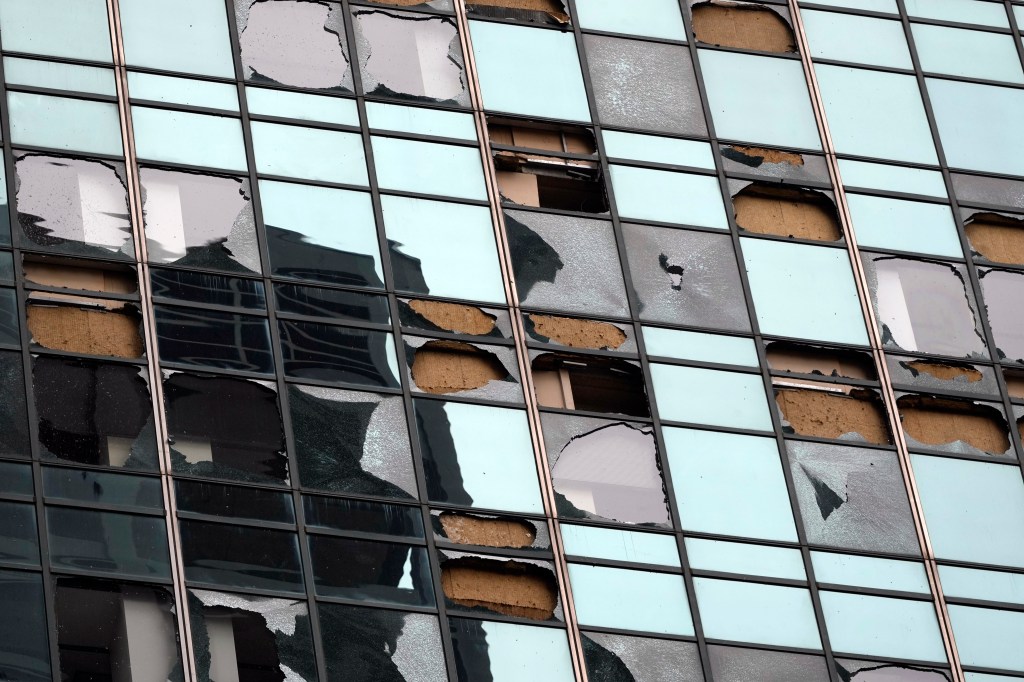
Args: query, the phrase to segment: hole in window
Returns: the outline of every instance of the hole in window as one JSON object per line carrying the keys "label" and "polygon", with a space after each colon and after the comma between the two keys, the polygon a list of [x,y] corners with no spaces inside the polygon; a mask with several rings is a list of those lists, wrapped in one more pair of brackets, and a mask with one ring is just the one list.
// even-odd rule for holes
{"label": "hole in window", "polygon": [[443,512],[436,518],[442,537],[456,544],[484,546],[488,547],[521,549],[531,547],[538,536],[537,526],[527,521],[514,519],[453,512]]}
{"label": "hole in window", "polygon": [[1011,398],[1024,399],[1024,372],[1008,370],[1004,369],[1004,376],[1008,392]]}
{"label": "hole in window", "polygon": [[32,342],[45,348],[86,354],[130,358],[142,357],[144,350],[141,327],[142,318],[137,308],[133,305],[99,299],[68,297],[66,303],[42,299],[32,296],[26,311],[28,328],[32,336]]}
{"label": "hole in window", "polygon": [[747,3],[711,1],[697,4],[692,7],[693,32],[698,41],[725,47],[784,53],[797,51],[795,37],[788,21],[777,12],[764,6]]}
{"label": "hole in window", "polygon": [[549,353],[538,355],[532,362],[533,375],[536,396],[540,406],[597,412],[619,413],[634,416],[649,416],[649,409],[641,370],[633,363],[615,359]]}
{"label": "hole in window", "polygon": [[127,266],[102,262],[26,255],[23,264],[24,275],[27,280],[38,285],[53,287],[121,294],[132,294],[138,289],[135,271]]}
{"label": "hole in window", "polygon": [[457,393],[484,387],[494,381],[514,381],[505,366],[494,353],[471,344],[454,341],[435,340],[429,341],[418,347],[410,347],[411,373],[414,384],[413,389],[435,394]]}
{"label": "hole in window", "polygon": [[765,164],[770,165],[784,164],[792,166],[803,166],[805,162],[804,156],[798,153],[761,147],[738,145],[730,145],[721,147],[721,152],[724,157],[750,167],[757,168]]}
{"label": "hole in window", "polygon": [[819,241],[835,241],[843,237],[834,202],[822,192],[800,189],[785,188],[763,183],[752,183],[733,196],[733,206],[738,227],[748,232]]}
{"label": "hole in window", "polygon": [[603,350],[614,350],[620,348],[628,339],[627,333],[615,324],[593,320],[562,317],[534,313],[526,315],[525,319],[527,332],[535,339],[544,342],[551,342],[570,347]]}
{"label": "hole in window", "polygon": [[766,346],[766,355],[769,366],[774,370],[794,373],[867,380],[877,380],[873,359],[868,353],[785,342],[772,342]]}
{"label": "hole in window", "polygon": [[472,556],[459,556],[443,560],[441,566],[441,583],[446,599],[456,605],[473,609],[477,608],[509,616],[539,620],[549,620],[554,617],[558,601],[558,587],[553,571],[544,565],[512,560],[498,560]]}
{"label": "hole in window", "polygon": [[977,451],[994,455],[1001,455],[1011,449],[1007,421],[1002,412],[994,407],[973,402],[918,395],[903,395],[896,400],[905,434],[918,444],[927,447],[931,446],[954,451],[973,453]]}
{"label": "hole in window", "polygon": [[979,275],[985,308],[995,341],[997,357],[1004,362],[1024,364],[1024,323],[1021,319],[1020,312],[1021,297],[1024,292],[1024,273],[1012,271],[981,269]]}
{"label": "hole in window", "polygon": [[924,374],[942,381],[964,381],[974,383],[982,380],[983,376],[982,372],[970,365],[964,365],[948,362],[922,359],[904,362],[900,363],[915,375]]}
{"label": "hole in window", "polygon": [[570,18],[565,3],[560,0],[467,0],[467,6],[469,13],[478,15],[516,20],[520,21],[546,23],[563,25],[569,23]]}
{"label": "hole in window", "polygon": [[841,679],[851,682],[883,682],[889,680],[896,682],[951,682],[948,673],[938,670],[917,666],[892,663],[881,663],[873,661],[862,661],[836,658],[835,663],[836,669]]}
{"label": "hole in window", "polygon": [[847,386],[818,384],[811,388],[782,387],[787,383],[775,380],[775,399],[784,420],[783,428],[784,432],[824,438],[864,440],[870,443],[887,444],[891,442],[887,425],[885,409],[878,393],[872,390],[854,388]]}
{"label": "hole in window", "polygon": [[476,306],[418,299],[413,299],[401,306],[402,325],[432,331],[443,331],[462,334],[485,336],[495,334],[497,317]]}

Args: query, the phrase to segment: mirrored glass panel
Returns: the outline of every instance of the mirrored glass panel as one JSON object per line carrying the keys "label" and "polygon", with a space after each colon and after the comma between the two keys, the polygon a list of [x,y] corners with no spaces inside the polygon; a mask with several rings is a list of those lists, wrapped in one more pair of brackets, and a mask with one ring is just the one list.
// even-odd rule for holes
{"label": "mirrored glass panel", "polygon": [[398,370],[393,338],[390,333],[370,330],[313,323],[279,321],[279,331],[285,373],[292,377],[377,387],[399,387]]}
{"label": "mirrored glass panel", "polygon": [[[559,628],[539,627],[452,617],[449,622],[453,644],[457,677],[460,682],[474,682],[482,679],[503,680],[509,682],[525,682],[542,679],[548,682],[569,682],[575,679],[565,631]],[[522,656],[523,650],[532,652],[532,656]]]}
{"label": "mirrored glass panel", "polygon": [[61,568],[145,577],[170,578],[170,568],[164,516],[142,516],[60,507],[47,507],[46,512],[50,563],[57,571]]}
{"label": "mirrored glass panel", "polygon": [[193,308],[173,307],[161,305],[156,307],[156,326],[161,361],[166,362],[265,373],[273,372],[274,364],[270,343],[269,327],[266,318]]}
{"label": "mirrored glass panel", "polygon": [[395,543],[368,541],[339,537],[309,536],[309,543],[316,591],[319,595],[356,600],[416,606],[432,606],[434,602],[433,585],[425,548]]}
{"label": "mirrored glass panel", "polygon": [[232,526],[223,524],[180,520],[181,544],[186,580],[196,583],[219,585],[237,588],[263,589],[287,592],[303,592],[303,581],[297,538],[294,533],[257,528]]}
{"label": "mirrored glass panel", "polygon": [[0,598],[5,606],[6,617],[0,620],[0,673],[12,680],[23,680],[27,682],[49,682],[53,679],[50,669],[50,655],[47,637],[46,610],[43,599],[43,584],[40,574],[20,571],[0,570]]}

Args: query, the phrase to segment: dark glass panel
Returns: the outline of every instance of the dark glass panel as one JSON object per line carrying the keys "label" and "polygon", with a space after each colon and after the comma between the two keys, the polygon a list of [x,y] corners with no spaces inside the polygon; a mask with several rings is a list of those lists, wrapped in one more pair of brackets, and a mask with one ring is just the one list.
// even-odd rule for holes
{"label": "dark glass panel", "polygon": [[394,365],[393,341],[390,333],[312,323],[279,321],[285,374],[289,376],[325,381],[352,383],[371,386],[398,387],[399,383]]}
{"label": "dark glass panel", "polygon": [[0,571],[0,602],[3,606],[4,617],[0,619],[0,679],[16,682],[53,682],[50,671],[42,577],[35,573],[7,571]]}
{"label": "dark glass panel", "polygon": [[46,511],[50,561],[55,569],[87,570],[118,573],[143,577],[170,578],[170,570],[165,522],[162,517],[142,516],[49,506]]}
{"label": "dark glass panel", "polygon": [[161,361],[264,373],[272,373],[274,369],[268,321],[264,318],[187,308],[173,308],[166,306],[155,306],[156,324]]}
{"label": "dark glass panel", "polygon": [[283,284],[275,284],[274,289],[278,311],[284,313],[344,320],[360,321],[389,324],[390,318],[386,297],[367,293]]}
{"label": "dark glass panel", "polygon": [[177,479],[175,483],[176,499],[179,512],[186,512],[225,517],[295,524],[295,518],[291,494],[254,488],[229,486],[206,482]]}
{"label": "dark glass panel", "polygon": [[154,296],[213,305],[220,305],[259,310],[267,308],[263,282],[255,280],[227,277],[206,273],[174,270],[152,269],[150,273]]}
{"label": "dark glass panel", "polygon": [[304,591],[297,536],[290,532],[181,520],[180,524],[182,549],[186,579],[194,582],[218,584],[232,587],[297,592]]}
{"label": "dark glass panel", "polygon": [[408,545],[323,536],[308,536],[317,594],[325,596],[408,605],[433,606],[434,598],[430,571],[425,548]]}
{"label": "dark glass panel", "polygon": [[410,538],[424,538],[424,533],[422,516],[419,508],[380,503],[305,495],[303,499],[306,525],[312,527],[391,535]]}

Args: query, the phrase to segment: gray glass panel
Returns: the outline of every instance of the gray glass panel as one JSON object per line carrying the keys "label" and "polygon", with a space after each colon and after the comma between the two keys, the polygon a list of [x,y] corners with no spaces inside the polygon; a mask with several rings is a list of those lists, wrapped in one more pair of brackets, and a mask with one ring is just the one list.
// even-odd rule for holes
{"label": "gray glass panel", "polygon": [[46,609],[44,605],[42,577],[36,573],[8,571],[0,571],[0,600],[4,605],[5,617],[0,620],[0,674],[8,679],[26,682],[51,682],[53,678],[50,671],[49,654],[47,639]]}
{"label": "gray glass panel", "polygon": [[0,561],[17,564],[25,564],[33,566],[39,566],[39,542],[36,525],[35,510],[34,505],[0,501]]}
{"label": "gray glass panel", "polygon": [[210,273],[182,270],[167,270],[154,268],[149,271],[154,298],[167,298],[175,300],[231,306],[259,310],[266,310],[266,297],[262,281],[223,276]]}
{"label": "gray glass panel", "polygon": [[708,649],[711,666],[716,682],[749,682],[754,679],[763,682],[819,682],[829,679],[825,658],[812,655],[711,645]]}
{"label": "gray glass panel", "polygon": [[822,591],[820,597],[831,645],[838,651],[864,655],[925,661],[946,662],[946,655],[936,616],[935,607],[931,601],[913,601],[867,595]]}
{"label": "gray glass panel", "polygon": [[181,520],[180,524],[182,553],[186,580],[200,583],[215,584],[245,589],[264,589],[288,592],[303,592],[303,578],[296,535],[290,532]]}
{"label": "gray glass panel", "polygon": [[1000,359],[1011,362],[1020,363],[1024,362],[1024,323],[1021,319],[1020,310],[1021,297],[1024,292],[1024,273],[995,270],[984,270],[979,273],[984,301],[984,305],[992,331]]}
{"label": "gray glass panel", "polygon": [[162,488],[158,478],[152,477],[133,476],[78,469],[46,467],[43,470],[43,494],[49,499],[61,499],[109,505],[140,507],[163,510]]}
{"label": "gray glass panel", "polygon": [[374,322],[382,324],[390,324],[390,318],[387,300],[384,296],[340,289],[330,289],[277,283],[273,286],[278,312],[341,320]]}
{"label": "gray glass panel", "polygon": [[710,639],[720,639],[780,646],[821,649],[820,637],[810,595],[806,589],[703,578],[695,578],[694,585],[705,635]]}
{"label": "gray glass panel", "polygon": [[175,496],[178,511],[223,517],[294,524],[295,518],[292,495],[288,492],[269,490],[261,488],[234,486],[228,486],[205,481],[189,480],[180,477],[175,479]]}
{"label": "gray glass panel", "polygon": [[30,496],[34,494],[31,469],[28,464],[24,464],[4,461],[0,461],[0,492],[17,494]]}
{"label": "gray glass panel", "polygon": [[209,367],[241,370],[262,373],[271,373],[274,369],[274,362],[270,344],[270,330],[266,318],[193,308],[182,308],[159,305],[155,307],[157,334],[161,361]]}
{"label": "gray glass panel", "polygon": [[1024,73],[1011,35],[924,24],[912,24],[915,44],[923,71],[980,79],[1024,83]]}
{"label": "gray glass panel", "polygon": [[582,633],[583,648],[589,679],[604,682],[704,682],[697,645],[691,643],[598,633]]}
{"label": "gray glass panel", "polygon": [[686,41],[686,34],[678,3],[673,0],[648,0],[644,2],[641,11],[629,5],[607,0],[578,0],[576,4],[577,18],[582,29],[637,35],[672,40]]}
{"label": "gray glass panel", "polygon": [[[0,454],[23,457],[30,456],[27,409],[26,400],[5,400],[0,411]],[[20,353],[14,352],[0,352],[0,394],[11,396],[23,396],[25,391],[24,378]]]}
{"label": "gray glass panel", "polygon": [[[140,159],[211,167],[244,172],[248,169],[241,122],[235,118],[137,106],[132,106],[132,120],[137,154]],[[252,125],[254,132],[257,124]]]}
{"label": "gray glass panel", "polygon": [[339,498],[303,495],[303,506],[306,525],[310,527],[396,536],[400,538],[421,539],[425,537],[422,514],[420,508],[415,506],[405,506]]}
{"label": "gray glass panel", "polygon": [[58,507],[48,507],[46,511],[50,562],[55,569],[65,568],[75,570],[97,571],[145,577],[171,578],[164,517],[140,516]]}
{"label": "gray glass panel", "polygon": [[176,0],[172,12],[169,6],[147,0],[121,0],[119,7],[123,36],[125,55],[128,64],[165,70],[231,78],[235,76],[225,8],[222,3],[211,3],[206,0]]}

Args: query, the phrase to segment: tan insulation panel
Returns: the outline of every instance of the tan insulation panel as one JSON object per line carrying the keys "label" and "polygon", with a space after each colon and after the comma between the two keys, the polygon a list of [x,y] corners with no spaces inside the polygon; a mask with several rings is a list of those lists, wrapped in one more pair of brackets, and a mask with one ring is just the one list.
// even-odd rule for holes
{"label": "tan insulation panel", "polygon": [[29,305],[27,313],[29,330],[35,343],[47,348],[72,352],[128,358],[142,357],[144,349],[138,322],[133,316],[118,313],[92,310],[69,306]]}
{"label": "tan insulation panel", "polygon": [[552,617],[557,603],[557,590],[554,578],[550,571],[535,565],[512,561],[466,560],[455,560],[446,561],[442,566],[441,583],[445,596],[452,601],[465,607],[481,607],[504,615],[546,621]]}
{"label": "tan insulation panel", "polygon": [[613,324],[597,321],[536,314],[530,314],[530,318],[537,333],[557,342],[570,347],[609,350],[619,348],[628,338],[625,333]]}
{"label": "tan insulation panel", "polygon": [[973,250],[991,262],[1024,265],[1024,220],[1018,220],[992,213],[983,213],[973,216],[970,222],[965,225],[965,230]]}
{"label": "tan insulation panel", "polygon": [[23,266],[26,279],[37,284],[47,286],[125,294],[136,292],[137,284],[134,274],[109,270],[39,262],[25,262]]}
{"label": "tan insulation panel", "polygon": [[426,300],[413,300],[408,303],[410,308],[419,315],[439,328],[455,333],[475,335],[486,335],[492,332],[495,326],[495,317],[474,306]]}
{"label": "tan insulation panel", "polygon": [[974,367],[954,365],[947,363],[932,361],[919,360],[906,363],[907,367],[915,371],[927,374],[940,380],[951,381],[960,378],[964,378],[970,383],[980,381],[983,377],[982,373]]}
{"label": "tan insulation panel", "polygon": [[805,164],[804,159],[801,154],[773,149],[752,146],[732,145],[729,149],[752,158],[760,158],[762,162],[771,164],[784,163],[795,166],[801,166]]}
{"label": "tan insulation panel", "polygon": [[835,241],[841,238],[842,233],[834,205],[823,195],[811,192],[760,186],[752,186],[740,191],[733,199],[733,204],[737,225],[744,230],[755,233],[822,241]]}
{"label": "tan insulation panel", "polygon": [[496,176],[501,196],[517,204],[535,207],[540,207],[539,188],[537,176],[529,173],[496,170]]}
{"label": "tan insulation panel", "polygon": [[450,341],[431,341],[416,350],[412,366],[412,376],[418,388],[423,391],[436,394],[446,394],[479,388],[494,380],[500,380],[507,377],[508,373],[495,355],[465,343]]}
{"label": "tan insulation panel", "polygon": [[993,408],[962,401],[921,396],[903,396],[897,402],[903,427],[907,434],[919,442],[930,445],[944,445],[961,441],[985,452],[998,455],[1003,454],[1009,449],[1010,443],[1006,426],[1000,413]]}
{"label": "tan insulation panel", "polygon": [[820,390],[800,389],[776,389],[776,401],[784,418],[792,427],[797,434],[809,436],[834,439],[848,433],[857,433],[870,443],[887,444],[891,442],[886,424],[884,409],[878,401],[857,396]]}
{"label": "tan insulation panel", "polygon": [[698,41],[720,46],[779,53],[796,52],[796,43],[792,29],[778,13],[764,7],[720,2],[709,2],[692,6],[693,30]]}
{"label": "tan insulation panel", "polygon": [[523,521],[495,518],[485,518],[466,514],[444,513],[439,516],[444,535],[451,541],[458,544],[473,545],[501,548],[523,548],[531,546],[536,538],[536,530],[532,524]]}
{"label": "tan insulation panel", "polygon": [[494,7],[544,12],[560,23],[569,23],[569,17],[564,10],[562,3],[557,0],[467,0],[467,7]]}

